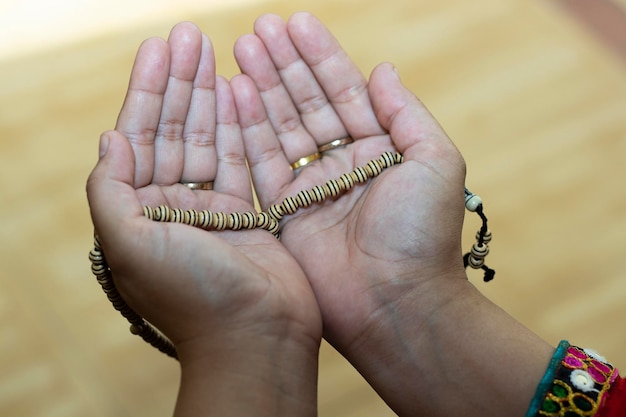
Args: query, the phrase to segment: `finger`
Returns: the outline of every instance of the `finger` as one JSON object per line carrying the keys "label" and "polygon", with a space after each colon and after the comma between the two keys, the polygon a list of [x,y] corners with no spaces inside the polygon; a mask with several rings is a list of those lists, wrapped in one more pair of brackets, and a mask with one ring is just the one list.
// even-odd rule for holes
{"label": "finger", "polygon": [[237,40],[235,47],[235,56],[242,72],[250,77],[255,83],[266,110],[267,117],[286,157],[291,162],[295,162],[301,157],[315,153],[317,149],[317,144],[314,138],[309,133],[301,122],[300,115],[288,91],[283,84],[280,76],[263,42],[256,35],[246,35]]}
{"label": "finger", "polygon": [[[346,136],[347,132],[342,122],[326,95],[308,64],[303,60],[289,35],[286,22],[279,16],[269,14],[261,17],[255,23],[255,33],[261,39],[280,78],[277,82],[287,91],[293,105],[299,114],[301,122],[319,146],[334,139]],[[263,97],[267,108],[273,108],[273,103]]]}
{"label": "finger", "polygon": [[216,146],[217,154],[217,175],[215,179],[215,190],[235,196],[253,204],[252,192],[249,173],[247,167],[241,129],[238,122],[237,111],[231,87],[227,80],[218,76],[216,84],[217,112]]}
{"label": "finger", "polygon": [[[292,41],[305,63],[312,71],[316,79],[348,133],[356,139],[377,135],[385,133],[379,124],[372,109],[367,88],[367,80],[330,32],[319,20],[309,13],[302,12],[294,14],[287,23],[287,30]],[[322,117],[317,117],[309,123],[324,123]],[[290,81],[284,80],[287,84],[292,85]]]}
{"label": "finger", "polygon": [[108,131],[101,136],[100,152],[101,156],[96,166],[90,175],[87,184],[87,193],[92,219],[96,230],[103,242],[112,247],[119,248],[124,242],[129,229],[124,224],[130,225],[132,220],[143,216],[142,206],[137,198],[133,185],[134,181],[135,159],[132,146],[129,142],[119,131]]}
{"label": "finger", "polygon": [[138,188],[149,184],[152,180],[154,169],[154,141],[160,118],[163,98],[167,85],[170,62],[169,46],[163,39],[152,38],[143,42],[137,53],[131,74],[128,90],[116,124],[116,129],[129,139],[136,161],[134,177],[134,186]]}
{"label": "finger", "polygon": [[160,120],[155,140],[155,167],[152,182],[159,185],[169,185],[180,181],[183,169],[184,154],[183,133],[187,115],[190,105],[193,89],[202,49],[202,35],[199,29],[191,23],[185,22],[175,26],[172,30],[168,39],[171,56],[171,63],[167,86],[163,99],[163,103]]}
{"label": "finger", "polygon": [[198,68],[193,83],[193,87],[190,104],[183,133],[184,147],[184,166],[181,181],[186,182],[197,182],[214,181],[216,174],[217,158],[215,148],[215,120],[216,116],[215,81],[215,62],[214,51],[210,39],[202,33],[202,44]]}
{"label": "finger", "polygon": [[268,118],[260,95],[253,80],[245,75],[238,75],[231,80],[231,84],[243,137],[245,150],[255,189],[257,193],[261,207],[265,208],[279,197],[280,192],[293,181],[294,175],[289,162],[283,152],[279,141]]}
{"label": "finger", "polygon": [[369,89],[373,107],[378,119],[383,127],[390,132],[391,139],[397,149],[403,153],[405,160],[415,160],[428,165],[441,164],[447,172],[451,167],[457,167],[464,172],[464,163],[456,147],[436,120],[416,96],[403,86],[393,65],[388,63],[384,63],[375,68],[371,75]]}

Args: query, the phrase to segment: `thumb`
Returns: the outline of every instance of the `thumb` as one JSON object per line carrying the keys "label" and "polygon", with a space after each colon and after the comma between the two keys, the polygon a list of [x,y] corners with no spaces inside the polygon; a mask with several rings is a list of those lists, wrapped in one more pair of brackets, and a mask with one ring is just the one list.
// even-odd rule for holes
{"label": "thumb", "polygon": [[126,137],[117,131],[107,131],[101,135],[99,149],[100,157],[95,167],[88,178],[86,189],[93,223],[99,235],[114,244],[120,236],[119,235],[125,228],[119,224],[143,215],[142,208],[133,186],[135,165],[135,160],[132,148]]}
{"label": "thumb", "polygon": [[384,63],[377,66],[371,74],[369,89],[370,98],[376,115],[380,124],[390,133],[392,141],[398,150],[404,154],[405,158],[412,159],[424,158],[424,154],[435,149],[444,150],[458,154],[458,151],[442,128],[433,116],[415,95],[403,86],[394,66],[388,63]]}

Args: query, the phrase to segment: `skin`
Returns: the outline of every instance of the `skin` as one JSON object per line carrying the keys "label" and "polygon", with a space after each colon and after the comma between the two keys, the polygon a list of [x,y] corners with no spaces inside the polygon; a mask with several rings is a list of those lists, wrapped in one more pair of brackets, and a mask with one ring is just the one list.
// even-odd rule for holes
{"label": "skin", "polygon": [[[462,263],[461,241],[465,164],[458,150],[426,108],[402,84],[392,64],[380,64],[367,80],[320,21],[306,13],[295,14],[287,21],[269,14],[256,21],[253,33],[239,38],[234,49],[242,74],[228,81],[216,75],[211,41],[189,22],[176,25],[167,41],[150,38],[139,48],[125,101],[114,130],[102,134],[99,161],[88,181],[87,190],[93,220],[119,291],[130,306],[165,333],[175,344],[181,361],[181,385],[175,415],[301,415],[316,415],[317,354],[322,335],[342,353],[400,416],[523,416],[554,349],[486,299],[467,280]],[[262,208],[348,172],[387,151],[402,151],[405,161],[337,199],[303,209],[281,221],[281,242],[265,231],[208,232],[178,224],[155,223],[142,217],[142,204],[227,212],[253,210],[250,176]],[[327,142],[350,135],[355,141],[294,172],[289,165]],[[180,181],[215,181],[214,191],[190,191]]]}
{"label": "skin", "polygon": [[[336,40],[318,19],[307,13],[296,13],[286,22],[274,14],[259,17],[252,34],[241,37],[235,46],[235,55],[243,74],[231,80],[254,184],[263,208],[299,191],[341,175],[391,149],[403,152],[405,163],[387,170],[374,180],[333,201],[299,212],[282,222],[282,243],[295,256],[311,283],[324,321],[324,337],[348,358],[393,409],[401,416],[457,416],[523,415],[554,349],[481,296],[468,281],[462,263],[461,238],[464,210],[465,164],[458,150],[426,108],[401,83],[392,64],[380,64],[367,81]],[[295,173],[289,167],[296,159],[314,152],[316,147],[350,134],[356,143],[331,152]]]}
{"label": "skin", "polygon": [[[88,179],[87,190],[94,225],[101,239],[117,288],[130,306],[165,333],[175,344],[181,363],[181,385],[175,416],[217,415],[304,416],[316,414],[317,355],[321,338],[321,318],[310,284],[296,261],[273,235],[261,230],[212,233],[178,224],[160,224],[143,218],[142,206],[164,204],[174,207],[204,209],[227,212],[253,210],[253,200],[233,96],[228,81],[215,75],[213,52],[209,39],[190,23],[182,23],[173,28],[168,40],[148,39],[139,49],[131,76],[128,92],[114,131],[104,132],[100,144],[100,160]],[[191,191],[178,181],[215,181],[214,191]]]}

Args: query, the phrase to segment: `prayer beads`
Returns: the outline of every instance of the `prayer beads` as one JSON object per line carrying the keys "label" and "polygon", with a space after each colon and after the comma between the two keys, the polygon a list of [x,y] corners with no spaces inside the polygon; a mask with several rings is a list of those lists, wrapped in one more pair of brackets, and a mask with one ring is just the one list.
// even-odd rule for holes
{"label": "prayer beads", "polygon": [[[403,156],[396,152],[385,152],[377,159],[373,159],[363,166],[357,167],[351,172],[345,173],[338,178],[328,180],[324,185],[317,185],[308,190],[303,190],[294,196],[288,196],[279,203],[270,205],[268,209],[259,213],[249,212],[238,212],[228,213],[205,210],[183,210],[179,208],[170,208],[164,205],[156,207],[144,206],[143,211],[144,217],[157,222],[179,223],[212,231],[263,229],[280,238],[280,222],[285,216],[294,215],[299,209],[322,203],[328,199],[336,199],[358,185],[365,183],[370,179],[378,176],[386,169],[403,162]],[[137,335],[162,352],[177,359],[176,350],[172,342],[156,328],[140,316],[127,305],[115,287],[112,277],[112,272],[106,261],[98,236],[94,238],[94,248],[88,256],[92,264],[91,269],[111,303],[131,324],[131,333]],[[490,273],[493,272],[484,266],[484,259],[489,251],[487,244],[491,239],[491,234],[486,228],[486,219],[482,211],[482,201],[466,189],[467,210],[478,212],[483,220],[483,228],[477,233],[477,242],[464,258],[465,264],[477,269],[482,268]]]}

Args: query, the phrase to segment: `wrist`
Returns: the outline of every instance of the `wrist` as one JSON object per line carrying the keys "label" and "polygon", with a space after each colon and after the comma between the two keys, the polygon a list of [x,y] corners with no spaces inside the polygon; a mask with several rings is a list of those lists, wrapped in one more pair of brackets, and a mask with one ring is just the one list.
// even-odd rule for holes
{"label": "wrist", "polygon": [[231,416],[289,416],[293,415],[316,416],[318,355],[320,340],[289,332],[281,333],[259,333],[256,329],[248,332],[233,332],[191,342],[186,342],[178,346],[181,369],[181,383],[175,416],[179,417],[200,415]]}
{"label": "wrist", "polygon": [[376,325],[371,324],[358,342],[352,346],[347,355],[390,406],[400,415],[416,415],[415,410],[421,410],[419,415],[438,416],[462,415],[467,416],[523,415],[538,383],[553,352],[553,348],[525,328],[479,293],[465,278],[465,273],[456,272],[449,276],[431,280],[408,292],[398,301],[388,307],[374,319]]}

